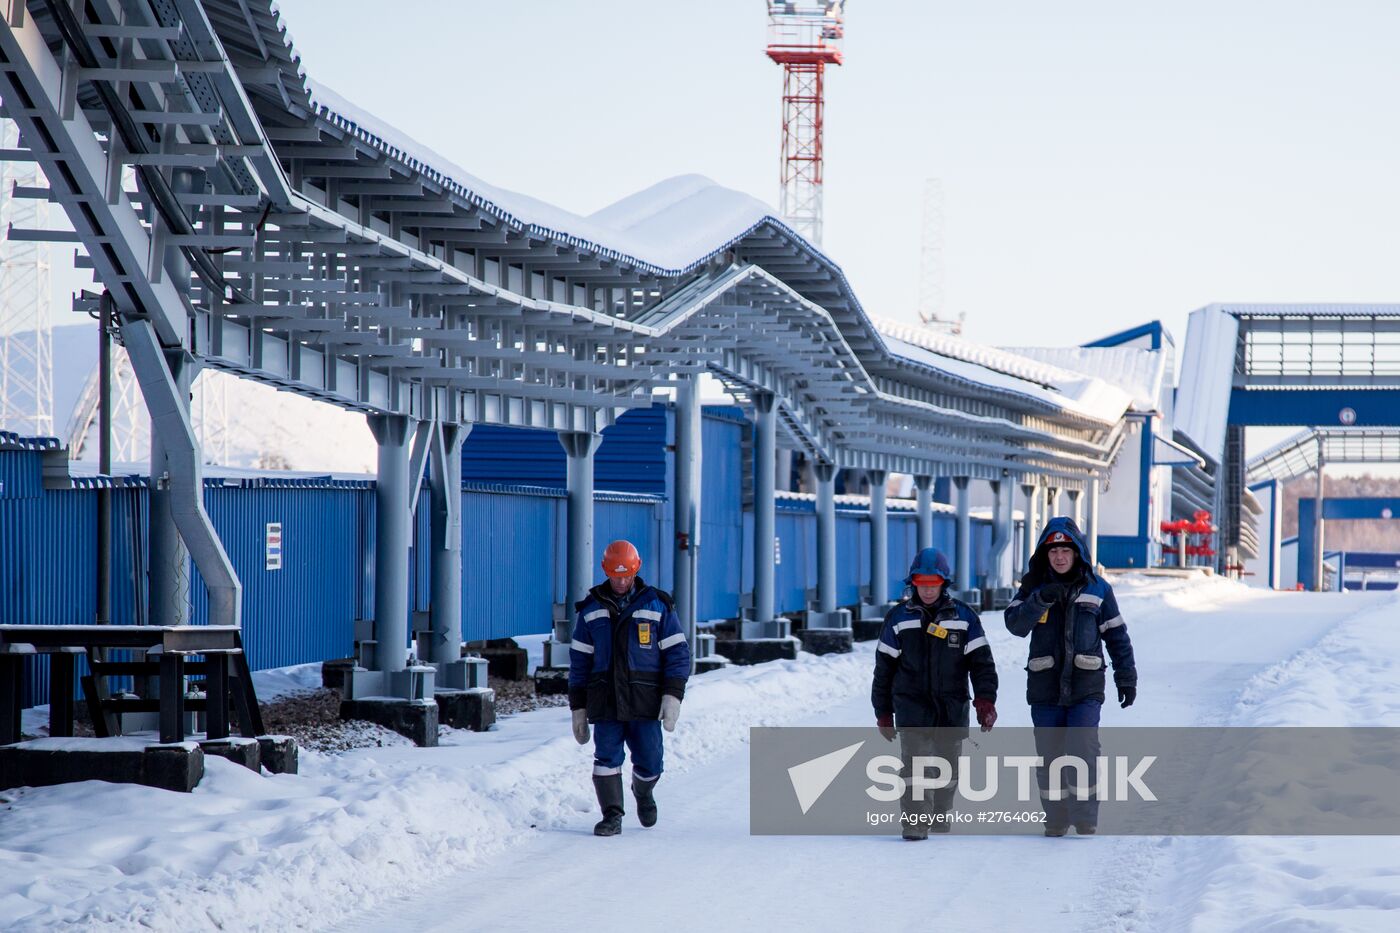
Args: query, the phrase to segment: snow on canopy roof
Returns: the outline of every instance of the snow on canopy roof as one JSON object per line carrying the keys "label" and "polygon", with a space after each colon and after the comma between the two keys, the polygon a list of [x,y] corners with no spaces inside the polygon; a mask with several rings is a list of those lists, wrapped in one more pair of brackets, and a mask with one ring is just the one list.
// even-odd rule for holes
{"label": "snow on canopy roof", "polygon": [[[399,159],[470,201],[530,229],[534,234],[671,270],[690,269],[736,242],[763,223],[772,223],[804,245],[816,260],[830,267],[850,292],[841,270],[828,257],[777,220],[765,203],[699,175],[682,175],[662,181],[585,217],[522,194],[489,184],[309,77],[307,81],[315,107],[328,120]],[[918,360],[971,382],[1027,396],[1107,424],[1119,419],[1132,399],[1099,380],[962,339],[886,321],[875,325],[883,333],[937,354],[942,360]]]}
{"label": "snow on canopy roof", "polygon": [[681,175],[654,184],[586,217],[532,197],[490,184],[328,88],[307,77],[313,105],[326,119],[370,144],[387,149],[391,155],[480,206],[539,235],[667,270],[685,270],[733,243],[765,221],[781,225],[767,205],[752,196],[724,187],[699,174]]}
{"label": "snow on canopy roof", "polygon": [[1006,351],[1068,370],[1099,378],[1126,391],[1132,398],[1132,410],[1139,412],[1160,412],[1168,355],[1162,351],[1138,347],[1116,346],[1112,347],[1007,347]]}
{"label": "snow on canopy roof", "polygon": [[1102,423],[1113,423],[1120,418],[1132,402],[1132,397],[1123,389],[1095,377],[1005,350],[973,342],[961,337],[910,324],[872,316],[872,320],[891,352],[972,383],[1022,395]]}

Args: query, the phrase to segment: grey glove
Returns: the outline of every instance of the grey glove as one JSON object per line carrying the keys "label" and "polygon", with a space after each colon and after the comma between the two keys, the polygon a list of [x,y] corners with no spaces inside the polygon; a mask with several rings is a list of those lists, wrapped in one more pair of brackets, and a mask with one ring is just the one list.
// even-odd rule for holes
{"label": "grey glove", "polygon": [[572,711],[572,727],[574,737],[580,745],[586,745],[590,739],[590,728],[587,719],[587,713],[585,709],[576,709]]}
{"label": "grey glove", "polygon": [[670,694],[663,696],[661,703],[661,718],[663,722],[663,728],[668,732],[674,732],[680,711],[681,701]]}

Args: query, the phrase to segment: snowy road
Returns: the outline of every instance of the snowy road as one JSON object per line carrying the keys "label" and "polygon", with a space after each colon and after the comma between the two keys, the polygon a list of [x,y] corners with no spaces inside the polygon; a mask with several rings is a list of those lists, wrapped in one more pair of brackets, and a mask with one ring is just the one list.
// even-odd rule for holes
{"label": "snowy road", "polygon": [[[657,828],[643,831],[630,813],[622,838],[597,840],[589,834],[594,814],[585,814],[565,829],[532,833],[491,866],[461,873],[436,889],[451,894],[424,894],[386,905],[342,929],[501,930],[626,928],[653,921],[674,929],[928,929],[931,923],[1013,929],[1160,929],[1212,925],[1211,917],[1193,918],[1191,900],[1182,901],[1181,867],[1208,872],[1212,858],[1238,845],[1234,840],[1121,837],[1076,838],[948,837],[913,846],[896,838],[749,837],[747,748],[678,774],[668,774],[658,791],[663,817]],[[1252,679],[1319,641],[1340,619],[1370,615],[1391,603],[1389,596],[1266,594],[1210,584],[1184,593],[1174,580],[1125,586],[1124,606],[1137,651],[1142,689],[1138,703],[1128,711],[1106,707],[1104,722],[1113,725],[1227,724],[1237,720],[1241,692]],[[999,709],[1002,725],[1030,725],[1023,696],[1025,643],[989,624],[1003,685]],[[868,684],[860,681],[846,697],[800,723],[825,726],[870,724]],[[1338,923],[1352,929],[1368,920],[1393,928],[1395,917],[1365,910]],[[1400,856],[1400,844],[1389,839],[1372,841],[1376,851]],[[1252,918],[1231,913],[1220,920],[1226,928],[1248,925]],[[929,895],[912,901],[906,893],[923,887]]]}
{"label": "snowy road", "polygon": [[[916,846],[886,837],[751,837],[748,833],[748,726],[782,724],[869,726],[870,645],[854,654],[732,669],[694,680],[677,733],[669,737],[659,826],[643,831],[629,812],[621,838],[595,839],[589,750],[572,743],[565,709],[547,709],[508,718],[491,734],[452,733],[439,749],[383,748],[305,757],[302,775],[261,777],[216,758],[193,795],[96,782],[0,793],[0,929],[279,929],[404,930],[626,929],[644,925],[681,929],[1001,929],[1076,930],[1394,929],[1400,923],[1400,838],[938,837]],[[1264,593],[1223,581],[1133,577],[1116,583],[1137,653],[1141,694],[1133,709],[1105,708],[1106,725],[1400,725],[1400,602],[1391,594]],[[999,725],[1029,725],[1023,694],[1026,645],[989,617],[987,627],[1002,677]]]}

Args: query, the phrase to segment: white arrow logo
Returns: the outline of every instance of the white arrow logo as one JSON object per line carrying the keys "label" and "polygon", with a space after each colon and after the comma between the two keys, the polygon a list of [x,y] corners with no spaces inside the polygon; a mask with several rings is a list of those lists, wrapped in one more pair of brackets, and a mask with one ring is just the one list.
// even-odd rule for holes
{"label": "white arrow logo", "polygon": [[862,741],[788,768],[788,773],[803,814],[807,813],[834,781],[865,742]]}

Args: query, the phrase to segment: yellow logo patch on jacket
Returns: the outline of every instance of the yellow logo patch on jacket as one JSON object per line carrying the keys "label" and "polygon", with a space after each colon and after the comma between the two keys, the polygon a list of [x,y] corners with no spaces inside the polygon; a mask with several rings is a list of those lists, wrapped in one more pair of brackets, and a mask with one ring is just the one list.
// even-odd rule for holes
{"label": "yellow logo patch on jacket", "polygon": [[941,639],[946,638],[948,634],[948,630],[937,623],[930,622],[927,629],[929,634]]}
{"label": "yellow logo patch on jacket", "polygon": [[638,633],[639,643],[644,646],[651,644],[651,623],[647,622],[638,623]]}

